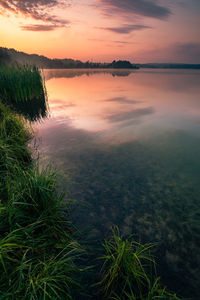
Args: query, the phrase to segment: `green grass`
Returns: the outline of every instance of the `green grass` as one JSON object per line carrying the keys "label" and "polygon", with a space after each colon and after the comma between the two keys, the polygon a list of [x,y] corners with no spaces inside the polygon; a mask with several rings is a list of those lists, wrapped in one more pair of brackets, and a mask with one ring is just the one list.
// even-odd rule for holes
{"label": "green grass", "polygon": [[0,102],[0,179],[1,177],[0,183],[1,203],[4,203],[8,201],[8,194],[9,190],[7,186],[12,185],[13,180],[16,181],[17,177],[18,170],[22,170],[26,168],[31,165],[31,155],[30,151],[26,145],[31,136],[31,133],[22,118],[16,115],[11,113],[11,111]]}
{"label": "green grass", "polygon": [[118,228],[114,228],[112,237],[108,240],[105,240],[104,246],[105,254],[101,259],[103,260],[102,275],[102,280],[98,283],[102,288],[104,299],[129,300],[142,299],[146,300],[159,299],[169,299],[178,300],[179,298],[175,295],[165,290],[160,284],[160,280],[156,275],[156,266],[150,250],[154,246],[151,244],[141,244],[128,239],[123,240],[120,236]]}
{"label": "green grass", "polygon": [[15,65],[13,66],[0,66],[0,98],[3,103],[12,107],[16,112],[21,114],[31,121],[35,121],[39,119],[47,116],[48,112],[47,99],[47,95],[45,85],[41,73],[38,68],[34,66],[24,65]]}
{"label": "green grass", "polygon": [[44,169],[40,171],[38,165],[31,160],[31,153],[27,146],[27,143],[31,136],[31,129],[27,125],[23,118],[15,114],[6,106],[0,103],[0,275],[0,299],[26,300],[35,299],[74,299],[75,291],[80,291],[80,286],[77,279],[77,273],[79,273],[79,269],[76,264],[82,252],[80,245],[73,239],[73,233],[71,224],[66,218],[66,202],[64,207],[62,194],[58,194],[56,188],[57,174],[50,168]]}

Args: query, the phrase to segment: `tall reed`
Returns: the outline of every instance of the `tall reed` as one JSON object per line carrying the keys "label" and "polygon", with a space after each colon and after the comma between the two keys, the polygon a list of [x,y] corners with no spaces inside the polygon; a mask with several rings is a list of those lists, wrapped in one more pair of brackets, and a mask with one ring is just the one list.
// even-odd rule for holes
{"label": "tall reed", "polygon": [[47,94],[45,86],[42,75],[40,71],[37,67],[28,65],[16,65],[12,66],[0,66],[0,98],[3,103],[11,106],[16,112],[24,115],[24,116],[32,121],[34,121],[40,118],[46,117],[48,113],[47,98]]}

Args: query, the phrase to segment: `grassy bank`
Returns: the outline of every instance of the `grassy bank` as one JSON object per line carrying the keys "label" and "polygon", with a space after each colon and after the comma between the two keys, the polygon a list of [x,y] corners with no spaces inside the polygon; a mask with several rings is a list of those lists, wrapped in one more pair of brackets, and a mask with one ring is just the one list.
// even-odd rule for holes
{"label": "grassy bank", "polygon": [[[27,144],[32,135],[31,127],[21,114],[33,121],[42,116],[46,116],[46,95],[43,82],[40,73],[35,67],[12,67],[6,67],[0,68],[0,273],[0,299],[26,300],[63,299],[81,299],[86,292],[82,282],[78,279],[83,271],[79,266],[80,258],[83,252],[80,246],[73,238],[72,226],[67,219],[66,203],[63,202],[64,195],[58,194],[56,186],[57,178],[55,172],[50,168],[39,171],[37,163],[32,160],[31,152]],[[104,243],[104,254],[100,260],[102,267],[99,283],[95,284],[95,296],[89,295],[85,299],[126,299],[130,300],[139,299],[179,299],[174,295],[169,293],[161,287],[160,280],[156,277],[155,263],[150,253],[151,245],[142,245],[129,240],[123,240],[120,236],[118,231],[114,230],[111,238]],[[34,106],[36,117],[28,109],[32,110]],[[83,270],[87,277],[87,267]]]}
{"label": "grassy bank", "polygon": [[75,291],[79,287],[74,274],[79,270],[75,264],[75,260],[79,255],[81,251],[79,245],[73,240],[70,225],[64,218],[64,211],[61,206],[63,196],[56,193],[56,174],[50,169],[39,172],[38,167],[32,162],[30,152],[26,144],[30,136],[30,132],[21,118],[15,115],[7,108],[0,104],[0,206],[0,267],[1,271],[0,282],[0,299],[72,299]]}
{"label": "grassy bank", "polygon": [[[62,210],[62,203],[63,195],[58,195],[56,191],[56,174],[51,169],[39,171],[37,165],[31,160],[31,153],[26,144],[31,137],[32,132],[26,121],[3,104],[7,103],[14,111],[19,111],[19,104],[26,103],[28,107],[32,102],[46,103],[45,94],[41,77],[37,68],[26,67],[4,68],[0,69],[0,110],[0,267],[1,271],[0,282],[0,299],[73,299],[75,290],[79,288],[75,275],[78,269],[74,262],[80,254],[80,246],[72,238],[71,225],[65,220],[64,215],[66,208]],[[39,108],[38,112],[43,111]]]}

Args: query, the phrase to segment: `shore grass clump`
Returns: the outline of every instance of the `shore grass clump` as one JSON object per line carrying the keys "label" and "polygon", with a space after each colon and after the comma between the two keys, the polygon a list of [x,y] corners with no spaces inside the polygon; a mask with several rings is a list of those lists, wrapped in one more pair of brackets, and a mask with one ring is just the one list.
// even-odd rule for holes
{"label": "shore grass clump", "polygon": [[158,277],[156,277],[156,271],[155,262],[151,254],[150,249],[154,246],[151,244],[145,244],[143,245],[129,239],[122,240],[118,228],[114,228],[111,239],[105,241],[104,245],[105,255],[100,258],[103,260],[102,275],[102,279],[99,283],[103,291],[103,296],[105,299],[128,300],[134,300],[139,299],[150,300],[155,299],[178,300],[177,296],[172,294],[161,287],[160,281]]}
{"label": "shore grass clump", "polygon": [[38,166],[32,161],[30,152],[27,146],[27,142],[31,135],[29,130],[23,118],[16,115],[7,107],[0,103],[0,275],[0,299],[26,300],[55,299],[74,299],[74,294],[80,287],[76,275],[79,270],[75,262],[79,258],[82,251],[79,245],[73,238],[72,226],[66,219],[66,214],[62,206],[63,196],[58,194],[56,188],[56,173],[49,168],[40,171]]}
{"label": "shore grass clump", "polygon": [[35,121],[39,119],[47,116],[47,95],[45,87],[42,76],[40,70],[36,66],[24,65],[16,65],[12,66],[0,66],[0,98],[3,103],[9,105],[18,113],[22,114],[31,121]]}
{"label": "shore grass clump", "polygon": [[27,149],[26,144],[26,143],[31,136],[30,129],[30,127],[28,127],[26,122],[24,122],[22,118],[17,115],[13,113],[12,113],[10,109],[4,105],[3,105],[0,100],[0,133],[1,141],[2,141],[6,144],[17,147],[17,145]]}

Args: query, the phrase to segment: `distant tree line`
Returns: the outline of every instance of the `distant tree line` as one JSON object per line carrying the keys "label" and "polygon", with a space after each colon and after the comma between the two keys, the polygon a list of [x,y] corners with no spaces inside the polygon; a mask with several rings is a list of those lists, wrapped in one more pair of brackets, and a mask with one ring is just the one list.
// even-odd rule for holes
{"label": "distant tree line", "polygon": [[0,65],[5,64],[12,64],[14,63],[35,65],[40,68],[57,69],[77,69],[75,68],[84,69],[86,68],[91,69],[96,69],[100,68],[111,69],[128,69],[151,68],[159,68],[194,69],[200,69],[200,64],[189,64],[167,63],[156,63],[140,64],[132,63],[126,60],[117,60],[119,61],[114,60],[110,63],[91,62],[89,61],[83,62],[79,60],[69,59],[50,59],[44,56],[39,55],[35,54],[29,54],[22,52],[17,51],[13,49],[4,48],[0,47]]}
{"label": "distant tree line", "polygon": [[193,64],[177,63],[149,63],[145,64],[138,64],[136,65],[140,68],[145,68],[162,69],[200,69],[200,64]]}
{"label": "distant tree line", "polygon": [[117,68],[121,69],[138,68],[135,64],[130,63],[129,61],[123,60],[115,61],[115,60],[111,63],[101,63],[91,62],[89,61],[83,62],[79,60],[67,59],[50,59],[44,56],[33,54],[27,54],[23,52],[19,52],[13,49],[1,48],[0,49],[0,64],[6,63],[11,63],[16,62],[20,64],[30,64],[35,65],[41,68],[63,69],[68,68]]}
{"label": "distant tree line", "polygon": [[0,49],[0,65],[9,63],[10,61],[10,55],[7,53],[9,52],[5,50],[7,49],[1,48]]}

